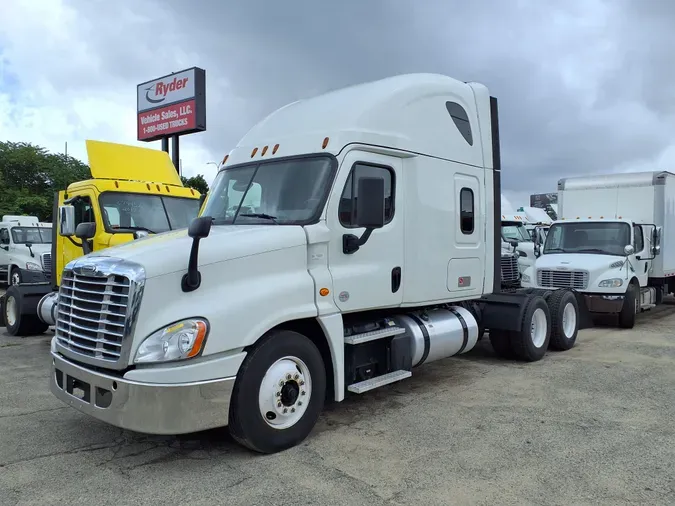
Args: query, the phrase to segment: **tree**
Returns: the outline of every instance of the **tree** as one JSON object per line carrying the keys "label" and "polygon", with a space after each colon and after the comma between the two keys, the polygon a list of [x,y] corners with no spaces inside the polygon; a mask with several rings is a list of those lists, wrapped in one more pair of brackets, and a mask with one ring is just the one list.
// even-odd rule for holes
{"label": "tree", "polygon": [[181,180],[184,186],[192,188],[198,191],[202,194],[208,193],[209,188],[208,184],[202,175],[198,173],[198,175],[188,178],[181,176]]}
{"label": "tree", "polygon": [[54,192],[65,189],[73,182],[91,178],[91,174],[88,166],[75,158],[62,154],[49,153],[45,148],[28,143],[0,142],[0,216],[6,214],[25,215],[35,215],[42,221],[51,221],[52,215]]}

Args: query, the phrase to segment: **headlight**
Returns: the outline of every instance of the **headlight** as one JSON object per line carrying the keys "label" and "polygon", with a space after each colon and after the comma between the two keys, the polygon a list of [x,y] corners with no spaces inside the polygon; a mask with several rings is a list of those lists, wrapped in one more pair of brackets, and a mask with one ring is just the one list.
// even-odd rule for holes
{"label": "headlight", "polygon": [[529,283],[530,281],[530,276],[527,274],[522,274],[522,282],[526,282]]}
{"label": "headlight", "polygon": [[612,279],[607,279],[600,281],[599,286],[600,287],[609,287],[614,288],[621,287],[623,284],[623,280],[620,278],[610,278]]}
{"label": "headlight", "polygon": [[137,350],[134,363],[151,363],[164,362],[188,359],[198,356],[203,349],[208,331],[208,324],[206,320],[196,318],[179,321],[155,332],[145,339]]}
{"label": "headlight", "polygon": [[29,270],[33,271],[42,270],[42,268],[39,264],[32,262],[26,262],[26,269]]}

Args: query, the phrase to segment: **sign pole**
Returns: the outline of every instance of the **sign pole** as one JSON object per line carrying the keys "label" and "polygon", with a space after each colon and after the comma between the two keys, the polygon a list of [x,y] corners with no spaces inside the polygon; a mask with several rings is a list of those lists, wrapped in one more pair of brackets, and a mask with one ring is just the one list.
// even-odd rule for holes
{"label": "sign pole", "polygon": [[163,152],[169,153],[169,142],[167,137],[163,137],[161,140],[161,148]]}
{"label": "sign pole", "polygon": [[[175,167],[180,176],[180,168],[179,163],[180,165],[179,148],[179,135],[172,135],[172,160]],[[167,141],[168,143],[168,138]]]}

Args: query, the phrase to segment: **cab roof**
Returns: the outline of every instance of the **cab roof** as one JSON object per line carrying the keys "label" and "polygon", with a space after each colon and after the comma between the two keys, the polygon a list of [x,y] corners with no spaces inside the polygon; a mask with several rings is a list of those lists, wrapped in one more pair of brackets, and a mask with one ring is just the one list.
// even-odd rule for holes
{"label": "cab roof", "polygon": [[[390,148],[410,152],[410,156],[421,154],[486,167],[492,167],[489,91],[485,86],[477,83],[465,83],[447,76],[421,73],[400,75],[344,88],[289,104],[275,111],[254,126],[228,155],[224,163],[228,165],[310,153],[325,152],[337,155],[346,145],[356,143]],[[479,116],[484,123],[479,125]]]}
{"label": "cab roof", "polygon": [[91,174],[94,179],[114,179],[121,180],[151,182],[175,186],[183,186],[180,177],[167,152],[159,150],[115,143],[91,140],[87,140],[86,144]]}

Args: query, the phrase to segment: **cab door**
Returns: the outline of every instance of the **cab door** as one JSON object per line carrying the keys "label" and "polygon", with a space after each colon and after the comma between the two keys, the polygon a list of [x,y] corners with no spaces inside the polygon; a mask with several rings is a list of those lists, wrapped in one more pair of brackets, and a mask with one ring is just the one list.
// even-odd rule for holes
{"label": "cab door", "polygon": [[652,262],[651,257],[651,253],[649,250],[649,242],[645,240],[645,231],[649,231],[651,227],[644,227],[641,225],[633,225],[633,244],[634,252],[635,272],[641,287],[647,286]]}
{"label": "cab door", "polygon": [[[404,188],[396,183],[401,179],[401,159],[355,150],[345,156],[330,198],[326,221],[331,233],[329,256],[329,266],[333,281],[333,292],[334,302],[341,311],[345,312],[400,305],[402,301],[402,277],[407,274],[402,271],[404,251],[404,214],[396,211],[395,201]],[[355,228],[356,200],[360,180],[368,177],[383,178],[385,187],[385,225],[373,231],[366,243],[353,253],[346,253],[343,244],[344,235],[351,234],[361,238],[365,228]]]}
{"label": "cab door", "polygon": [[[70,195],[68,200],[60,204],[73,205],[75,213],[75,227],[82,223],[92,222],[96,223],[96,236],[89,243],[92,251],[98,251],[107,247],[107,244],[100,239],[105,236],[103,227],[99,213],[97,212],[98,208],[96,200],[96,194],[92,189],[88,189],[75,195]],[[59,238],[62,247],[57,253],[58,257],[57,272],[60,273],[65,265],[71,261],[84,255],[81,240],[73,235],[73,236]]]}

